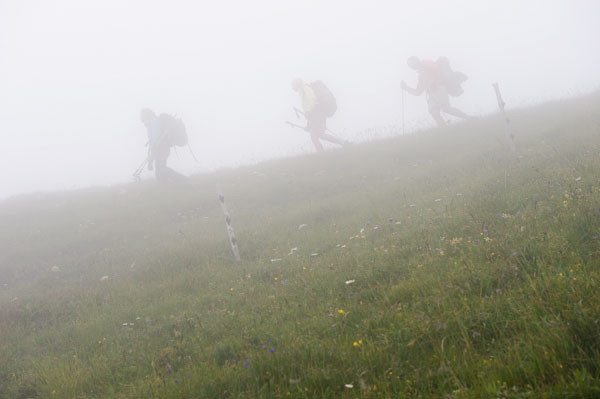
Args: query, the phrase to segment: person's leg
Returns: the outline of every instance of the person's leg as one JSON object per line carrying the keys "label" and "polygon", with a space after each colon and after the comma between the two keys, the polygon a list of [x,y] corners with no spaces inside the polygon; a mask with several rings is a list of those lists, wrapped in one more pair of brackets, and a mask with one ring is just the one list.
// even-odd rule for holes
{"label": "person's leg", "polygon": [[441,115],[441,110],[442,110],[450,106],[449,103],[449,96],[445,88],[442,86],[431,90],[427,93],[427,97],[428,109],[430,113],[436,122],[438,126],[445,126],[447,123],[445,119]]}
{"label": "person's leg", "polygon": [[158,182],[165,183],[184,180],[185,176],[167,166],[167,161],[170,154],[170,147],[167,145],[163,145],[156,148],[154,152],[155,162],[155,175]]}
{"label": "person's leg", "polygon": [[446,122],[441,115],[440,110],[440,108],[436,106],[429,106],[429,111],[432,116],[436,122],[438,126],[444,126],[447,124]]}
{"label": "person's leg", "polygon": [[168,179],[168,175],[166,163],[170,153],[170,150],[168,146],[157,146],[153,152],[154,158],[154,162],[155,176],[157,180],[162,183],[166,182]]}
{"label": "person's leg", "polygon": [[165,174],[169,182],[182,181],[186,179],[186,176],[166,166],[165,170]]}
{"label": "person's leg", "polygon": [[448,103],[448,105],[442,108],[442,111],[448,114],[465,119],[471,118],[471,116],[456,108],[451,106]]}
{"label": "person's leg", "polygon": [[314,145],[317,152],[323,151],[323,147],[320,140],[325,135],[326,125],[326,118],[319,113],[315,111],[306,114],[307,122],[307,128],[311,135],[311,139]]}
{"label": "person's leg", "polygon": [[439,102],[439,97],[438,93],[434,92],[427,92],[427,100],[428,110],[436,122],[438,126],[445,126],[446,122],[441,115],[440,111],[441,109]]}
{"label": "person's leg", "polygon": [[323,151],[323,147],[319,139],[320,139],[320,135],[319,135],[315,133],[311,132],[311,139],[314,145],[317,152],[321,152]]}
{"label": "person's leg", "polygon": [[325,133],[324,133],[319,137],[322,139],[339,145],[343,145],[345,144],[344,141],[337,137],[333,135]]}

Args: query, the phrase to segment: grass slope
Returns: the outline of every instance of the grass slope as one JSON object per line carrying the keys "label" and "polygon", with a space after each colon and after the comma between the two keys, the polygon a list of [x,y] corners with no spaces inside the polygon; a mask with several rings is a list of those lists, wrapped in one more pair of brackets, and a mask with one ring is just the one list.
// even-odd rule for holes
{"label": "grass slope", "polygon": [[[600,397],[600,306],[599,289],[600,181],[600,94],[511,112],[519,156],[511,160],[505,149],[502,120],[498,115],[419,133],[327,152],[193,177],[187,185],[165,189],[150,182],[113,188],[20,197],[0,203],[0,398],[349,398],[353,397],[476,398]],[[217,181],[223,186],[244,261],[237,263],[232,258],[215,189]]]}

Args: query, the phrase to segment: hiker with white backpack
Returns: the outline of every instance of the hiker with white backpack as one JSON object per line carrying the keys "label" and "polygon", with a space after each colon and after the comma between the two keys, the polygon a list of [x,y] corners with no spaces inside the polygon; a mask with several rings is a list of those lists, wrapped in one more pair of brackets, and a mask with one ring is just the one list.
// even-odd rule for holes
{"label": "hiker with white backpack", "polygon": [[[337,104],[334,96],[324,83],[318,80],[309,84],[304,82],[302,79],[297,78],[292,81],[292,89],[298,93],[301,98],[303,111],[302,113],[305,117],[307,121],[307,125],[303,128],[310,133],[312,142],[318,152],[324,151],[320,140],[325,140],[340,145],[344,145],[348,143],[335,136],[327,133],[326,119],[334,115],[337,109]],[[294,127],[295,125],[290,123]]]}
{"label": "hiker with white backpack", "polygon": [[447,114],[466,119],[471,117],[457,108],[451,106],[449,96],[460,96],[463,92],[461,84],[468,79],[465,74],[451,70],[448,58],[444,57],[440,57],[437,61],[423,60],[413,56],[407,59],[407,65],[418,73],[418,81],[416,89],[410,88],[403,80],[401,84],[402,89],[415,96],[419,96],[424,92],[426,93],[429,112],[439,126],[446,125],[446,121],[441,115],[442,111]]}
{"label": "hiker with white backpack", "polygon": [[145,108],[141,110],[140,117],[147,130],[148,138],[148,155],[144,164],[134,174],[137,180],[143,168],[146,164],[149,170],[155,170],[155,175],[158,182],[165,183],[183,180],[185,176],[167,166],[167,161],[170,154],[170,148],[174,146],[184,146],[188,144],[188,137],[186,131],[185,126],[181,120],[168,114],[161,114],[157,116],[151,109]]}

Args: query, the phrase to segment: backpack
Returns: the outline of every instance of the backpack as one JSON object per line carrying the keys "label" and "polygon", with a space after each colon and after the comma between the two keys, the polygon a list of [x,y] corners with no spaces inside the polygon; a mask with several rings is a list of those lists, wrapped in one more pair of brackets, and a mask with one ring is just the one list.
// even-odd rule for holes
{"label": "backpack", "polygon": [[324,113],[328,117],[333,116],[337,110],[337,105],[335,97],[325,84],[322,81],[318,80],[313,82],[309,85],[313,90],[317,99],[318,106]]}
{"label": "backpack", "polygon": [[165,135],[165,139],[169,146],[184,146],[188,144],[188,138],[185,126],[181,119],[168,114],[159,114],[159,121],[162,133]]}
{"label": "backpack", "polygon": [[446,57],[440,57],[435,63],[439,69],[440,77],[442,83],[446,88],[448,94],[455,97],[462,95],[464,91],[460,85],[469,78],[464,73],[452,70],[450,66],[450,60]]}

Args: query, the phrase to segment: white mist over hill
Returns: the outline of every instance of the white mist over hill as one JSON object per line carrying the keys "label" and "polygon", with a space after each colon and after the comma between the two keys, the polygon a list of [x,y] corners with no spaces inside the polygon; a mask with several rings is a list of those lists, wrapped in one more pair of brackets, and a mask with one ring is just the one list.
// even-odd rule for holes
{"label": "white mist over hill", "polygon": [[[405,65],[410,55],[433,59],[445,54],[455,68],[469,75],[463,96],[452,101],[470,114],[494,113],[497,107],[491,84],[498,81],[509,108],[577,95],[597,89],[600,83],[600,33],[595,19],[600,13],[600,4],[594,1],[506,1],[499,3],[461,0],[451,3],[440,0],[413,2],[383,1],[278,1],[272,0],[211,2],[118,0],[91,1],[61,0],[51,1],[5,1],[0,4],[0,111],[2,123],[0,154],[0,198],[18,193],[39,190],[55,190],[128,181],[145,155],[146,134],[138,116],[141,106],[183,117],[200,164],[195,163],[185,148],[172,155],[170,162],[175,169],[190,173],[312,151],[312,144],[304,132],[286,127],[284,120],[296,120],[291,108],[300,103],[289,82],[295,77],[324,80],[338,98],[338,111],[328,126],[345,139],[359,141],[373,138],[375,128],[379,135],[393,134],[389,127],[401,125],[401,80],[414,85],[416,74]],[[404,112],[407,131],[432,125],[423,98],[404,96]]]}

